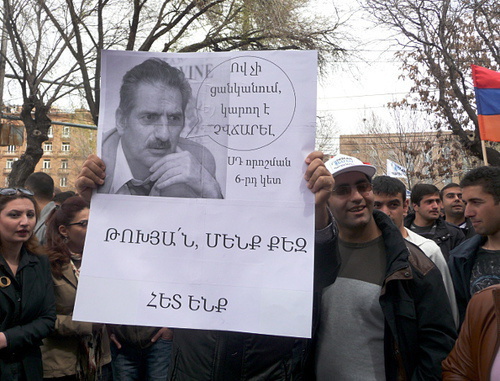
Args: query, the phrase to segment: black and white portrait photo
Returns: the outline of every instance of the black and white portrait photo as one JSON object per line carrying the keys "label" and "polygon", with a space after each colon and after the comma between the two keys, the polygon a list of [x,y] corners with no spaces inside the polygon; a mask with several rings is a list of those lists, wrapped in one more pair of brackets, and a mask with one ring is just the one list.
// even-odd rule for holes
{"label": "black and white portrait photo", "polygon": [[[115,109],[113,129],[108,125],[101,139],[102,158],[106,166],[107,177],[105,183],[98,191],[98,193],[191,198],[223,198],[223,192],[216,176],[217,166],[214,156],[209,149],[195,139],[182,136],[192,128],[187,125],[187,108],[192,106],[193,89],[182,70],[157,57],[145,58],[141,62],[128,68],[120,80],[119,89],[115,94],[110,94],[111,88],[117,88],[119,83],[108,83],[107,97],[117,99],[118,104]],[[107,118],[104,124],[110,124],[111,118]],[[124,67],[129,60],[122,60]]]}

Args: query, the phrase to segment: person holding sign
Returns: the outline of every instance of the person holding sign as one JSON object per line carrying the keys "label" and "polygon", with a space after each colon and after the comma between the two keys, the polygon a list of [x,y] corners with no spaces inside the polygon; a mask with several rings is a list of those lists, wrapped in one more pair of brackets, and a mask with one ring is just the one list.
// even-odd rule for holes
{"label": "person holding sign", "polygon": [[116,128],[105,134],[103,141],[103,159],[107,166],[107,183],[98,190],[98,193],[163,196],[168,197],[222,198],[220,187],[215,177],[215,161],[213,155],[203,146],[195,142],[179,137],[185,125],[185,108],[191,96],[191,88],[183,73],[161,59],[151,58],[132,68],[124,75],[120,91],[120,102],[116,114]]}
{"label": "person holding sign", "polygon": [[[106,183],[98,189],[99,193],[168,197],[199,198],[222,198],[222,193],[215,176],[216,165],[213,155],[203,146],[193,141],[180,137],[185,125],[185,110],[192,93],[191,87],[181,70],[173,67],[163,60],[156,58],[151,58],[131,68],[123,77],[120,92],[120,102],[115,114],[116,127],[104,135],[102,148],[103,160],[106,164]],[[167,328],[117,325],[110,327],[111,348],[113,357],[113,372],[116,378],[136,377],[140,374],[149,379],[161,379],[166,377],[171,347],[171,331]]]}
{"label": "person holding sign", "polygon": [[[252,380],[256,379],[275,380],[292,380],[305,378],[306,358],[309,347],[309,341],[305,339],[236,332],[215,331],[188,329],[174,329],[172,362],[169,372],[169,380]],[[327,255],[333,251],[333,226],[327,207],[327,201],[333,188],[333,179],[323,163],[323,153],[314,151],[305,160],[307,167],[305,174],[306,185],[315,196],[316,247],[315,252],[318,259],[315,263],[315,282],[334,281],[338,268],[335,256]],[[84,164],[76,183],[78,193],[90,201],[92,190],[108,182],[107,168],[102,160],[95,155],[90,155]],[[326,274],[317,270],[325,267],[330,271]],[[314,311],[318,312],[318,306],[315,302]],[[315,301],[320,300],[316,296]]]}
{"label": "person holding sign", "polygon": [[[365,164],[356,158],[344,155],[336,155],[325,164],[333,176],[335,186],[328,202],[338,231],[334,248],[328,255],[339,258],[340,266],[337,279],[323,280],[321,299],[319,327],[315,333],[315,375],[318,380],[395,380],[441,380],[441,362],[452,349],[456,336],[455,324],[441,274],[435,264],[415,245],[405,240],[398,228],[384,212],[374,210],[374,199],[371,180],[376,171],[375,167]],[[319,270],[325,274],[330,274],[333,270],[323,265]]]}
{"label": "person holding sign", "polygon": [[25,189],[6,188],[0,190],[0,381],[35,380],[42,380],[43,374],[40,347],[42,340],[53,331],[56,317],[53,288],[48,258],[42,252],[34,233],[37,220],[36,205],[32,192]]}

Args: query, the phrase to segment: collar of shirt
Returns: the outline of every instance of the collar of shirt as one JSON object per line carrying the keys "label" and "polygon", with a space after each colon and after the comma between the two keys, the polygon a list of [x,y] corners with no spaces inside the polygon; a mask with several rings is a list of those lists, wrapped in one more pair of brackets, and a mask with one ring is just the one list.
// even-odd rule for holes
{"label": "collar of shirt", "polygon": [[112,184],[109,193],[112,194],[130,194],[127,184],[127,181],[134,180],[130,167],[123,151],[120,138],[118,143],[114,171]]}

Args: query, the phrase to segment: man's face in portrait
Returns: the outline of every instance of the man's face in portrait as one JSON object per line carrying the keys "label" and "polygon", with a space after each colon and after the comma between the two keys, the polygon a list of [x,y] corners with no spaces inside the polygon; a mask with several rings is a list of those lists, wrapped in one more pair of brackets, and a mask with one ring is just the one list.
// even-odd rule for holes
{"label": "man's face in portrait", "polygon": [[149,169],[157,160],[171,153],[175,153],[181,132],[184,127],[184,116],[181,93],[179,89],[165,84],[153,84],[145,82],[140,82],[135,92],[132,110],[116,110],[117,129],[120,136],[124,152],[134,177],[143,179],[149,176]]}

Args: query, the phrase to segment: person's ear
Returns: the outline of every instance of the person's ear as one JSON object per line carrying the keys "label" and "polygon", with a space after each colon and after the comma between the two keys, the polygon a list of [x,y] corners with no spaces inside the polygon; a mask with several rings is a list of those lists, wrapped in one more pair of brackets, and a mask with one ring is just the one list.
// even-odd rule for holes
{"label": "person's ear", "polygon": [[67,227],[63,225],[60,225],[58,228],[59,233],[64,237],[67,237],[68,235]]}
{"label": "person's ear", "polygon": [[115,113],[115,121],[117,130],[119,135],[121,136],[123,135],[126,124],[126,117],[120,108],[117,108],[116,112]]}
{"label": "person's ear", "polygon": [[409,213],[408,212],[409,204],[409,200],[407,199],[405,199],[403,203],[403,209],[405,214]]}

